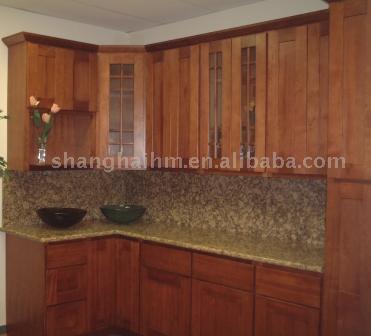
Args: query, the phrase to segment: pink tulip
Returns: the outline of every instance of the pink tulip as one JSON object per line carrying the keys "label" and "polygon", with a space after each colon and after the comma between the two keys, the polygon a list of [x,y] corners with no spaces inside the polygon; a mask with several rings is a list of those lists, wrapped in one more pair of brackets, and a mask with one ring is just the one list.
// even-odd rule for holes
{"label": "pink tulip", "polygon": [[30,103],[30,107],[31,106],[35,108],[38,107],[39,103],[40,105],[40,101],[39,101],[33,96],[31,96],[29,99]]}
{"label": "pink tulip", "polygon": [[54,103],[51,108],[51,113],[55,114],[59,112],[61,109],[58,104],[56,104]]}
{"label": "pink tulip", "polygon": [[43,113],[42,116],[42,121],[46,124],[48,124],[49,123],[51,119],[51,115],[48,113]]}

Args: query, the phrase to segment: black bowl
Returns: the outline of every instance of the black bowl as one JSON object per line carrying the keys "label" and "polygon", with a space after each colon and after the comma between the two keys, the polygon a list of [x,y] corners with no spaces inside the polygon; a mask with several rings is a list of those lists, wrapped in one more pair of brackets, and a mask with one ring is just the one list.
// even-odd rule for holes
{"label": "black bowl", "polygon": [[144,207],[136,205],[107,205],[100,208],[105,217],[109,220],[116,223],[121,224],[126,224],[134,221],[142,217],[146,210]]}
{"label": "black bowl", "polygon": [[80,222],[85,216],[87,212],[85,210],[73,208],[42,208],[37,210],[37,214],[42,220],[45,223],[56,228],[67,228],[72,226]]}

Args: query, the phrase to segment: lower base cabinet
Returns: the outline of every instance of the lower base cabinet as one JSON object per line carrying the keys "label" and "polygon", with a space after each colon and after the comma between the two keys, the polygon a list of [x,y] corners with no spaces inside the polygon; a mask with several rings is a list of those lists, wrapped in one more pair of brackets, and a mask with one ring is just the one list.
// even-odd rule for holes
{"label": "lower base cabinet", "polygon": [[255,336],[319,336],[320,317],[319,310],[303,306],[283,302],[258,296],[256,298],[256,311]]}
{"label": "lower base cabinet", "polygon": [[198,280],[193,280],[192,285],[192,336],[224,336],[228,335],[239,336],[253,336],[253,313],[254,299],[252,294],[239,290]]}
{"label": "lower base cabinet", "polygon": [[142,267],[141,272],[141,335],[146,336],[189,336],[190,325],[191,299],[191,279],[184,276],[160,270],[150,269],[152,268]]}
{"label": "lower base cabinet", "polygon": [[7,234],[7,335],[12,336],[29,336],[31,331],[33,336],[139,335],[146,336],[320,336],[321,274],[305,272],[194,252],[188,250],[117,237],[111,237],[45,244]]}

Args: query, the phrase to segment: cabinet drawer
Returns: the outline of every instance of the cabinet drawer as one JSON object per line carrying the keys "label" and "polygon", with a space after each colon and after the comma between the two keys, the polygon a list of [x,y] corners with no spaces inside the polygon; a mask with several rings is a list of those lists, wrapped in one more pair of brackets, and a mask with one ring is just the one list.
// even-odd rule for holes
{"label": "cabinet drawer", "polygon": [[193,256],[193,266],[192,273],[195,278],[239,289],[249,291],[253,291],[254,281],[254,270],[253,265],[220,257],[217,257],[194,253]]}
{"label": "cabinet drawer", "polygon": [[85,300],[80,302],[75,302],[47,308],[47,321],[46,326],[47,332],[47,336],[76,336],[84,334],[87,332],[87,321],[86,304]]}
{"label": "cabinet drawer", "polygon": [[317,308],[320,308],[321,288],[321,276],[292,271],[283,270],[261,266],[258,266],[256,270],[256,293],[260,295],[266,296],[291,302]]}
{"label": "cabinet drawer", "polygon": [[141,259],[143,264],[148,267],[188,276],[192,275],[191,274],[191,253],[189,252],[172,248],[144,243],[142,244]]}
{"label": "cabinet drawer", "polygon": [[48,270],[46,275],[47,289],[47,305],[55,305],[63,303],[82,300],[86,298],[87,290],[87,266],[76,266],[64,268]]}
{"label": "cabinet drawer", "polygon": [[50,269],[54,268],[70,266],[86,264],[88,259],[88,241],[78,241],[78,242],[49,245],[47,248],[47,268]]}

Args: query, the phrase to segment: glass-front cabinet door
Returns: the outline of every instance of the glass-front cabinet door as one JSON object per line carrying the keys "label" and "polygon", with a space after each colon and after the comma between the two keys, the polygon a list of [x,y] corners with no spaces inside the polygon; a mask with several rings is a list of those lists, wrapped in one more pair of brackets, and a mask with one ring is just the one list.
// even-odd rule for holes
{"label": "glass-front cabinet door", "polygon": [[145,139],[144,90],[144,53],[127,53],[123,54],[99,54],[99,107],[100,105],[98,128],[99,138],[98,143],[100,158],[110,158],[114,160],[116,168],[142,168],[145,166],[144,157],[145,147],[144,143]]}
{"label": "glass-front cabinet door", "polygon": [[[261,172],[265,171],[264,165],[262,160],[265,156],[265,134],[266,112],[266,88],[267,66],[267,33],[235,38],[232,41],[232,72],[233,76],[232,87],[232,113],[233,117],[239,120],[238,132],[239,144],[239,150],[238,154],[240,161],[240,169]],[[236,142],[232,143],[235,149]]]}
{"label": "glass-front cabinet door", "polygon": [[232,117],[232,64],[231,60],[232,52],[232,39],[225,40],[201,44],[200,59],[200,160],[203,169],[237,169],[233,163],[233,149],[232,145],[238,123]]}
{"label": "glass-front cabinet door", "polygon": [[265,128],[266,108],[267,42],[266,33],[201,44],[200,71],[201,75],[200,84],[200,150],[201,162],[207,156],[212,163],[210,168],[220,170],[246,170],[260,172],[265,170],[260,161],[265,155]]}

